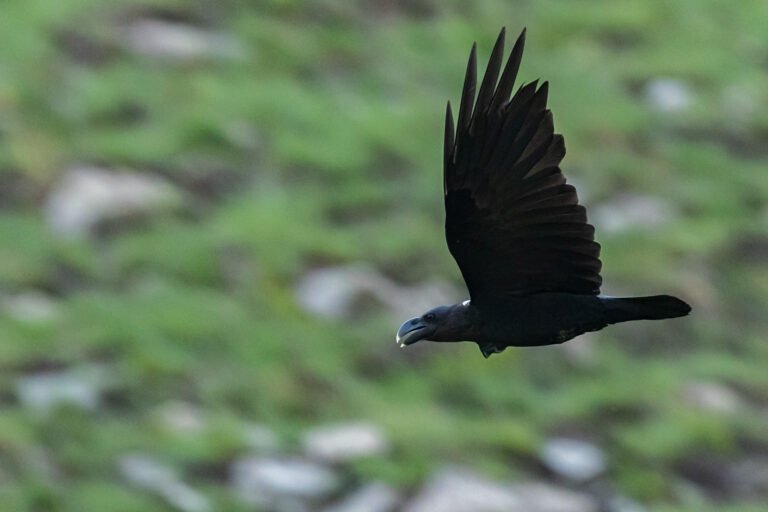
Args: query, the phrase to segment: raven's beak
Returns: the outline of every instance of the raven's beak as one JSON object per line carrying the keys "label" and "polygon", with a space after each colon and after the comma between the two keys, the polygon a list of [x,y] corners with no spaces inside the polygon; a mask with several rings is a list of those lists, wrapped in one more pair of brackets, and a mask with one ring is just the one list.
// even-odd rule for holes
{"label": "raven's beak", "polygon": [[396,336],[396,343],[403,347],[407,346],[427,338],[431,333],[431,329],[422,323],[419,318],[412,318],[401,325]]}

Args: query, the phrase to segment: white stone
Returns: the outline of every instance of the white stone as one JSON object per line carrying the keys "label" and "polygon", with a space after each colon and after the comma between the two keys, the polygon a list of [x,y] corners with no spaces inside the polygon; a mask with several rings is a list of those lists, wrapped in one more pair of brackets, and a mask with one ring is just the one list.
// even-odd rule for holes
{"label": "white stone", "polygon": [[757,498],[768,496],[768,456],[764,455],[750,455],[743,459],[734,462],[728,465],[726,469],[727,482],[733,493],[743,497],[745,496]]}
{"label": "white stone", "polygon": [[749,126],[756,115],[760,110],[760,92],[755,83],[749,83],[733,84],[726,86],[722,92],[722,106],[727,116],[726,120],[732,124]]}
{"label": "white stone", "polygon": [[276,458],[252,456],[235,461],[232,470],[232,484],[237,494],[245,502],[264,507],[270,507],[277,503],[316,500],[327,496],[339,486],[339,480],[333,471],[322,464],[297,458]]}
{"label": "white stone", "polygon": [[718,414],[725,415],[729,415],[739,412],[742,408],[743,403],[738,395],[731,389],[725,385],[717,382],[709,381],[692,381],[684,385],[683,392],[683,399],[690,405],[699,409]]}
{"label": "white stone", "polygon": [[280,445],[280,441],[276,433],[267,426],[259,424],[252,423],[245,426],[244,440],[248,447],[256,451],[263,451],[268,452],[277,450]]}
{"label": "white stone", "polygon": [[688,85],[679,80],[671,78],[658,78],[649,82],[646,87],[646,98],[650,106],[655,110],[668,113],[677,112],[687,109],[690,105],[692,101],[692,94]]}
{"label": "white stone", "polygon": [[163,425],[170,430],[181,433],[198,433],[203,431],[206,426],[206,420],[202,411],[196,406],[188,402],[180,401],[169,401],[159,406],[157,410],[158,415]]}
{"label": "white stone", "polygon": [[97,408],[100,402],[100,394],[104,381],[102,369],[94,367],[71,370],[55,371],[31,374],[20,377],[16,382],[16,393],[22,405],[36,413],[46,414],[58,405],[71,405],[88,410],[93,410]]}
{"label": "white stone", "polygon": [[180,196],[170,184],[160,178],[134,172],[108,170],[95,167],[80,167],[66,171],[47,199],[45,206],[45,214],[49,225],[56,234],[66,238],[80,238],[85,236],[101,222],[137,215],[143,215],[177,205]]}
{"label": "white stone", "polygon": [[183,512],[208,512],[212,510],[211,504],[205,496],[181,481],[174,470],[149,456],[137,454],[123,456],[118,462],[118,469],[124,479],[134,486],[151,492],[160,496],[174,508]]}
{"label": "white stone", "polygon": [[403,512],[597,512],[597,506],[594,500],[587,495],[536,482],[513,484],[508,484],[487,480],[468,470],[449,469],[441,471],[432,477],[414,499],[403,508]]}
{"label": "white stone", "polygon": [[607,512],[647,512],[647,509],[642,505],[630,499],[620,496],[616,496],[609,499],[607,505]]}
{"label": "white stone", "polygon": [[141,488],[154,489],[168,482],[176,480],[176,475],[174,471],[153,458],[145,455],[134,454],[124,456],[118,460],[118,469],[125,479],[131,484]]}
{"label": "white stone", "polygon": [[620,233],[633,230],[654,228],[665,224],[677,217],[677,211],[668,202],[656,197],[630,194],[620,194],[613,199],[593,206],[590,210],[589,219],[599,232],[612,233]]}
{"label": "white stone", "polygon": [[18,320],[31,323],[39,323],[48,321],[55,317],[58,307],[55,301],[45,294],[33,291],[27,291],[18,294],[4,297],[2,301],[2,306],[10,315]]}
{"label": "white stone", "polygon": [[543,463],[554,473],[561,477],[578,482],[588,481],[600,475],[605,469],[605,458],[603,452],[597,446],[582,440],[562,438],[554,438],[546,441],[541,449],[540,456]]}
{"label": "white stone", "polygon": [[382,432],[376,425],[364,422],[331,425],[315,428],[305,434],[303,442],[306,453],[311,457],[321,459],[331,463],[344,462],[365,457],[380,455],[388,451],[389,445]]}
{"label": "white stone", "polygon": [[180,22],[172,22],[153,19],[139,19],[126,26],[123,30],[123,45],[130,51],[143,56],[159,59],[181,61],[185,61],[209,58],[239,59],[245,55],[245,48],[236,40],[228,35],[213,32]]}
{"label": "white stone", "polygon": [[169,483],[166,487],[161,490],[160,494],[171,506],[183,512],[206,512],[213,510],[211,505],[206,496],[181,481],[177,480]]}
{"label": "white stone", "polygon": [[375,482],[366,485],[355,491],[346,497],[341,501],[329,507],[323,509],[323,512],[391,512],[398,506],[400,499],[398,493],[391,487],[383,483]]}
{"label": "white stone", "polygon": [[446,283],[433,282],[411,287],[398,285],[367,266],[361,265],[350,265],[313,270],[305,275],[296,286],[297,300],[304,310],[319,317],[338,320],[350,317],[354,312],[355,305],[363,298],[371,298],[386,307],[396,317],[413,316],[437,305],[456,301],[457,295]]}
{"label": "white stone", "polygon": [[594,368],[598,361],[598,354],[594,345],[599,341],[597,333],[585,333],[566,343],[555,346],[564,353],[567,360],[572,364],[581,368]]}
{"label": "white stone", "polygon": [[534,483],[530,484],[516,484],[518,494],[523,499],[525,506],[518,512],[598,512],[599,507],[592,497],[583,493],[579,493],[545,483]]}

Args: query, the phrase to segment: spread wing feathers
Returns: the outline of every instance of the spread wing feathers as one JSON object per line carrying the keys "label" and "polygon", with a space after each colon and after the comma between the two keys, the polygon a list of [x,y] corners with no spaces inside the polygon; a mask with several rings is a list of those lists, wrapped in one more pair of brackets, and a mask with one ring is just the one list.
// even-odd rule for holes
{"label": "spread wing feathers", "polygon": [[523,54],[525,31],[519,36],[499,80],[506,32],[502,29],[492,53],[476,99],[476,45],[471,51],[455,130],[450,102],[446,114],[444,160],[444,184],[446,215],[446,235],[449,248],[460,267],[474,304],[492,303],[508,296],[550,291],[597,294],[601,285],[599,252],[601,247],[594,240],[594,228],[588,224],[584,207],[579,205],[575,188],[568,184],[559,167],[565,152],[563,136],[554,133],[552,114],[546,107],[548,84],[535,82],[524,85],[509,99]]}

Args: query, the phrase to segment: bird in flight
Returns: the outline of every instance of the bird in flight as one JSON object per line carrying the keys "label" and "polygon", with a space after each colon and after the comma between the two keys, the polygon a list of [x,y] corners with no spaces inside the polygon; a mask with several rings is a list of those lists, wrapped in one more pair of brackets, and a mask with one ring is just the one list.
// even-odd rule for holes
{"label": "bird in flight", "polygon": [[446,109],[443,187],[446,215],[445,230],[448,247],[459,267],[471,298],[459,304],[440,306],[401,324],[395,340],[402,347],[424,340],[440,342],[475,341],[485,358],[510,346],[537,346],[562,343],[586,332],[600,330],[611,324],[641,319],[653,320],[686,316],[692,308],[683,301],[668,295],[622,298],[599,296],[601,283],[600,245],[594,240],[594,227],[588,223],[585,208],[579,204],[575,188],[567,182],[559,166],[565,154],[564,137],[554,132],[552,113],[546,106],[549,84],[536,81],[524,85],[511,95],[523,52],[525,29],[518,38],[502,72],[505,32],[503,28],[490,55],[486,73],[477,91],[476,43],[471,50],[455,129],[450,101]]}

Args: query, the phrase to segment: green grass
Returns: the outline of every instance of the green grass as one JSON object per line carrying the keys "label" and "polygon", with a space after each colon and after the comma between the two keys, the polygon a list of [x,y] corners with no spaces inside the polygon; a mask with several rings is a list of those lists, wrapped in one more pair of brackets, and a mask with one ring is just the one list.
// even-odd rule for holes
{"label": "green grass", "polygon": [[[22,0],[5,2],[0,20],[0,185],[23,183],[0,211],[0,292],[34,289],[52,294],[60,307],[55,317],[35,324],[4,316],[0,322],[0,508],[6,510],[167,510],[163,503],[121,482],[114,463],[124,452],[147,451],[167,460],[224,509],[237,507],[224,482],[191,476],[195,467],[220,467],[245,450],[242,427],[253,420],[274,427],[291,451],[304,428],[320,423],[367,417],[381,425],[395,444],[391,456],[353,465],[353,475],[412,487],[445,461],[472,465],[495,476],[522,478],[542,438],[561,432],[584,432],[604,446],[611,463],[609,477],[620,491],[662,511],[759,510],[750,504],[693,502],[675,486],[677,461],[700,454],[737,459],[747,446],[768,449],[757,414],[767,398],[768,273],[744,241],[765,247],[768,143],[768,46],[765,2],[663,1],[436,2],[391,2],[394,10],[371,15],[369,2],[236,2]],[[606,281],[612,289],[641,293],[665,290],[689,298],[696,308],[690,320],[613,328],[595,337],[595,365],[586,369],[570,363],[559,348],[512,350],[486,361],[471,345],[397,350],[391,339],[398,320],[370,309],[346,324],[311,319],[296,305],[292,286],[306,270],[321,265],[367,262],[403,284],[439,278],[463,285],[443,242],[440,186],[442,118],[445,100],[457,101],[469,44],[477,39],[483,63],[501,23],[513,34],[526,25],[529,30],[522,80],[551,79],[550,103],[569,150],[563,167],[595,204],[621,191],[655,195],[678,205],[680,217],[658,229],[614,234],[600,232]],[[48,233],[40,203],[66,167],[91,162],[159,173],[187,190],[184,209],[92,241],[63,242]],[[241,58],[161,64],[121,50],[116,26],[138,7],[156,7],[233,36],[244,48]],[[106,364],[111,374],[110,400],[95,413],[64,408],[42,419],[24,410],[15,398],[14,381],[28,370],[43,365],[77,366],[87,363]],[[680,400],[680,387],[694,378],[725,382],[745,396],[745,411],[726,417],[691,409]],[[645,106],[643,84],[658,75],[683,79],[693,90],[692,108],[676,114],[655,113]],[[179,399],[197,403],[212,419],[203,433],[176,436],[152,420],[158,404]],[[61,39],[72,32],[108,52],[103,62],[89,63],[70,55]],[[197,194],[191,183],[208,177],[226,184],[212,198]],[[732,97],[748,105],[734,114]]]}

